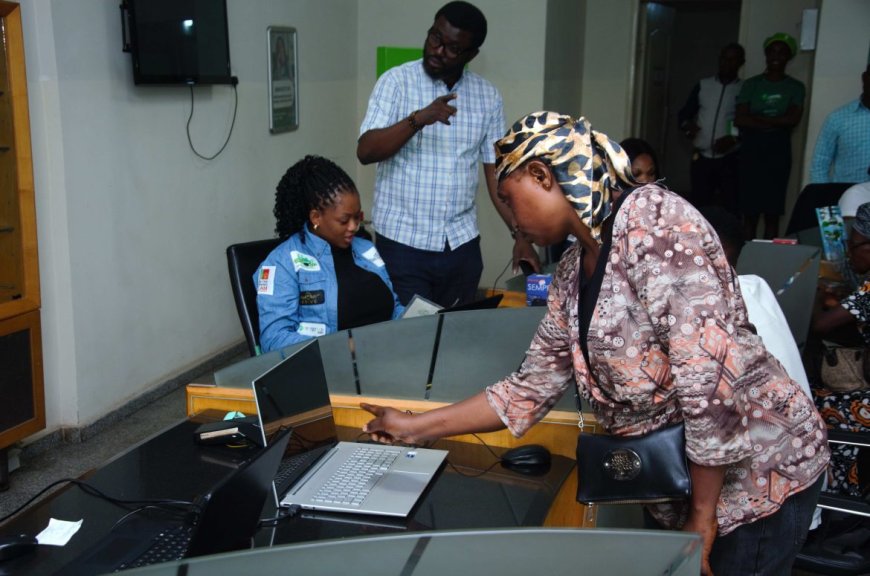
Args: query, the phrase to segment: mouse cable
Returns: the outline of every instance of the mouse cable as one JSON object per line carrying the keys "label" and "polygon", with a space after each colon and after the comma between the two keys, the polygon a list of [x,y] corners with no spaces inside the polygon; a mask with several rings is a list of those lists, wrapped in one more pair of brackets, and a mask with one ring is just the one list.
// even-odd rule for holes
{"label": "mouse cable", "polygon": [[0,524],[13,517],[35,501],[51,489],[62,484],[75,484],[87,494],[101,498],[114,504],[122,506],[129,505],[146,504],[188,506],[186,507],[195,506],[194,502],[174,500],[146,500],[136,501],[132,500],[128,501],[116,499],[105,494],[96,488],[80,480],[69,478],[62,478],[47,485],[14,510],[1,518],[0,519]]}
{"label": "mouse cable", "polygon": [[190,86],[190,96],[191,104],[190,113],[186,125],[187,138],[191,149],[196,156],[204,160],[210,161],[214,159],[224,151],[229,141],[234,128],[237,114],[238,102],[238,98],[237,83],[233,83],[233,87],[235,98],[233,114],[232,120],[229,132],[225,141],[219,150],[213,156],[204,156],[195,149],[190,132],[190,126],[194,112],[194,88],[192,84]]}
{"label": "mouse cable", "polygon": [[461,476],[469,478],[476,478],[484,475],[488,473],[496,466],[500,463],[500,460],[495,462],[491,464],[486,468],[475,473],[467,473],[462,471],[448,459],[445,459],[447,465],[451,467],[455,472]]}
{"label": "mouse cable", "polygon": [[[301,506],[297,504],[293,504],[288,507],[281,507],[277,516],[270,518],[264,518],[259,520],[258,528],[269,527],[274,527],[284,521],[297,515],[301,509]],[[284,514],[280,512],[284,510]]]}
{"label": "mouse cable", "polygon": [[513,255],[508,261],[508,262],[493,282],[493,286],[490,292],[494,293],[496,289],[498,282],[506,272],[510,266],[513,262]]}
{"label": "mouse cable", "polygon": [[500,462],[504,459],[501,456],[495,453],[495,452],[479,435],[475,433],[470,434],[475,438],[486,448],[488,452]]}
{"label": "mouse cable", "polygon": [[106,494],[95,487],[85,482],[75,479],[67,479],[67,481],[78,486],[83,491],[89,495],[97,497],[116,505],[124,507],[129,506],[152,505],[172,507],[170,506],[177,506],[186,509],[194,509],[198,511],[199,507],[195,502],[183,500],[169,499],[155,499],[127,500],[115,498]]}

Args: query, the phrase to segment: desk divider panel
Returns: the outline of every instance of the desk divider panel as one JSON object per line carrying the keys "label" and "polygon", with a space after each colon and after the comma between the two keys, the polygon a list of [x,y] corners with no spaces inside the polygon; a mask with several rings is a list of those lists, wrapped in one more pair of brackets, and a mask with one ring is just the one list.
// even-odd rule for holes
{"label": "desk divider panel", "polygon": [[816,246],[775,244],[770,242],[747,242],[741,253],[737,266],[738,274],[754,274],[764,278],[774,293],[788,323],[797,346],[802,349],[807,339],[818,280],[821,250]]}
{"label": "desk divider panel", "polygon": [[318,338],[324,370],[329,392],[333,394],[356,394],[355,377],[347,329]]}
{"label": "desk divider panel", "polygon": [[525,358],[525,354],[547,307],[529,307],[525,308],[507,308],[445,313],[432,381],[430,399],[435,401],[454,402],[467,397],[502,379],[516,370]]}
{"label": "desk divider panel", "polygon": [[255,357],[248,358],[218,370],[214,374],[215,383],[218,387],[251,389],[253,379],[259,376],[279,363],[285,356],[283,350],[274,350]]}
{"label": "desk divider panel", "polygon": [[433,315],[372,324],[351,330],[355,348],[356,363],[361,394],[406,399],[423,399],[430,369],[439,316]]}
{"label": "desk divider panel", "polygon": [[183,573],[193,576],[220,576],[250,573],[253,565],[262,574],[285,573],[290,565],[295,572],[313,576],[323,576],[347,573],[349,565],[356,572],[364,574],[404,574],[412,572],[416,576],[442,576],[446,574],[532,574],[544,571],[549,574],[669,574],[675,576],[695,576],[700,572],[701,550],[699,535],[689,532],[658,530],[591,530],[533,528],[453,530],[371,535],[364,538],[343,538],[259,548],[159,564],[145,569],[152,576],[173,576]]}
{"label": "desk divider panel", "polygon": [[[325,373],[330,392],[336,394],[373,396],[419,400],[425,399],[432,372],[428,399],[441,402],[457,401],[472,395],[516,370],[520,365],[539,323],[546,311],[546,307],[528,307],[456,312],[380,323],[329,334],[318,339]],[[301,343],[244,360],[215,372],[215,384],[220,387],[249,389],[253,380],[285,359],[306,343]],[[573,393],[566,393],[554,409],[572,411],[575,407]],[[438,349],[433,361],[437,336]],[[355,357],[351,352],[351,339],[354,347]],[[441,325],[440,338],[438,334],[439,321]]]}

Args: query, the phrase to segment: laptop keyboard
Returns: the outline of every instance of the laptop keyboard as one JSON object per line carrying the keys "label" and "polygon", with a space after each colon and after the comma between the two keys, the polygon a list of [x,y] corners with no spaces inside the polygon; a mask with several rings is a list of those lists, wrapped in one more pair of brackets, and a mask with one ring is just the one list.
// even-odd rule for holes
{"label": "laptop keyboard", "polygon": [[400,453],[394,450],[386,450],[382,448],[365,446],[356,449],[347,459],[343,465],[330,477],[312,498],[316,502],[356,506],[360,505],[383,474],[387,471]]}
{"label": "laptop keyboard", "polygon": [[321,456],[324,450],[312,450],[307,452],[283,459],[280,464],[274,480],[277,491],[279,495],[284,495],[299,475],[300,472],[305,470],[312,462]]}
{"label": "laptop keyboard", "polygon": [[194,527],[185,525],[179,525],[174,527],[166,529],[155,536],[150,546],[140,556],[117,567],[115,571],[117,571],[146,566],[153,564],[178,560],[183,558],[190,544]]}

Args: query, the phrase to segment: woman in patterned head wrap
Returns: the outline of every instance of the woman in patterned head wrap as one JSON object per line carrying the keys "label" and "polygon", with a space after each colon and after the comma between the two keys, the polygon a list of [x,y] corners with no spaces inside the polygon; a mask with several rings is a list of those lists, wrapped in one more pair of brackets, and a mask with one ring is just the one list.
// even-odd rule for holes
{"label": "woman in patterned head wrap", "polygon": [[453,405],[412,416],[382,406],[362,405],[377,417],[363,428],[374,440],[416,443],[445,436],[506,428],[520,437],[552,407],[563,393],[575,387],[592,409],[600,426],[614,435],[639,435],[683,421],[693,483],[691,500],[649,506],[650,519],[663,526],[702,533],[704,573],[725,574],[787,574],[809,526],[828,454],[825,429],[811,402],[766,350],[748,322],[739,286],[715,233],[689,203],[655,183],[634,187],[626,154],[607,136],[592,129],[588,121],[540,111],[520,119],[496,145],[496,173],[499,179],[499,198],[510,207],[517,231],[539,244],[555,243],[573,234],[578,240],[562,257],[548,296],[548,308],[519,370],[475,396]]}

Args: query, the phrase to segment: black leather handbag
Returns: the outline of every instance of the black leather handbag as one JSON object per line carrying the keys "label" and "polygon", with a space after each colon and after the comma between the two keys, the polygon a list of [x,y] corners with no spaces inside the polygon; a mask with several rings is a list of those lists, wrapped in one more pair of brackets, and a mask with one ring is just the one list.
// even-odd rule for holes
{"label": "black leather handbag", "polygon": [[586,504],[600,503],[605,504],[654,503],[688,498],[691,494],[691,484],[685,450],[685,437],[683,422],[639,436],[617,436],[613,435],[580,433],[576,452],[578,477],[577,501]]}

